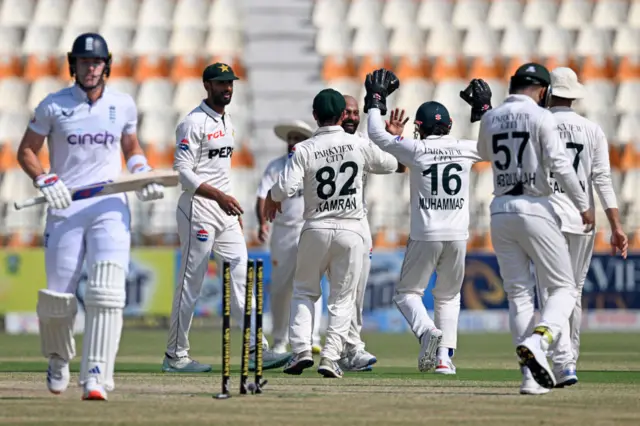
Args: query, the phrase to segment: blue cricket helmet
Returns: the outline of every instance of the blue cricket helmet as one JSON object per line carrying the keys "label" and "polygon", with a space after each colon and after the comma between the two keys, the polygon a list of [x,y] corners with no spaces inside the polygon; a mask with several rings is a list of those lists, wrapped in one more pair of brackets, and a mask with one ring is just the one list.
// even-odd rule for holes
{"label": "blue cricket helmet", "polygon": [[96,58],[105,60],[105,69],[104,73],[107,78],[110,74],[111,56],[106,41],[100,34],[94,33],[85,33],[78,36],[74,42],[71,51],[67,54],[70,72],[72,78],[76,73],[76,67],[75,58]]}

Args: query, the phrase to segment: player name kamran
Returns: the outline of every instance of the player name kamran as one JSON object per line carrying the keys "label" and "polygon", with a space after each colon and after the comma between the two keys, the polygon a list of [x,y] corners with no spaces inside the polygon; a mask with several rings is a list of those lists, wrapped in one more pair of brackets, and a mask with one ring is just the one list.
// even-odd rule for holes
{"label": "player name kamran", "polygon": [[465,203],[464,198],[423,198],[421,197],[419,202],[420,204],[420,209],[425,210],[459,210],[463,208]]}
{"label": "player name kamran", "polygon": [[357,204],[355,196],[350,198],[341,198],[329,200],[320,203],[317,208],[315,212],[320,212],[342,210],[352,210],[357,208]]}
{"label": "player name kamran", "polygon": [[522,173],[519,177],[517,173],[505,173],[496,175],[496,181],[498,186],[503,187],[510,187],[514,186],[519,183],[526,184],[532,183],[531,184],[535,185],[536,177],[536,173]]}
{"label": "player name kamran", "polygon": [[349,152],[354,150],[353,145],[344,145],[336,147],[314,152],[314,158],[317,159],[321,158],[325,158],[328,163],[344,160],[344,153]]}

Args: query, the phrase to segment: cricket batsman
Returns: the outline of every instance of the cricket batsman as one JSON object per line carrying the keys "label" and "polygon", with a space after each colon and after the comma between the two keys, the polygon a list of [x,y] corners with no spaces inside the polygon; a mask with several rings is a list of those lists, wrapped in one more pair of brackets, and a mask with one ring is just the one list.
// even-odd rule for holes
{"label": "cricket batsman", "polygon": [[[552,172],[581,216],[584,232],[591,232],[594,222],[593,211],[560,138],[553,114],[545,108],[552,91],[550,74],[546,68],[536,63],[527,63],[518,68],[510,80],[509,95],[496,109],[480,108],[475,96],[467,97],[472,106],[472,120],[481,118],[478,146],[480,157],[491,162],[494,176],[494,198],[491,204],[491,235],[509,304],[510,326],[521,364],[523,380],[520,390],[521,394],[544,394],[556,385],[556,380],[545,354],[550,344],[558,338],[576,305],[577,290],[565,239],[560,230],[560,221],[553,208],[550,198],[553,192],[547,177]],[[540,287],[549,293],[541,314],[541,321],[534,327],[534,284],[529,271],[530,260],[535,266]]]}
{"label": "cricket batsman", "polygon": [[[116,179],[121,175],[121,154],[125,157],[128,171],[134,174],[151,170],[137,139],[137,110],[132,97],[105,87],[105,80],[110,74],[111,54],[103,37],[95,33],[85,33],[76,38],[68,55],[69,72],[75,79],[75,85],[48,95],[38,106],[18,149],[18,162],[46,198],[48,205],[44,241],[47,289],[39,291],[37,305],[42,353],[48,359],[47,386],[52,393],[59,394],[66,390],[70,380],[69,363],[76,354],[73,326],[79,303],[75,295],[85,260],[89,276],[84,300],[85,324],[79,383],[83,388],[82,400],[107,400],[107,392],[114,389],[114,366],[122,331],[123,311],[126,299],[125,282],[130,260],[130,213],[125,193],[73,201],[69,189]],[[142,202],[163,198],[163,186],[151,184],[135,193]],[[45,171],[37,158],[46,138],[50,152],[51,170]]]}
{"label": "cricket batsman", "polygon": [[[278,353],[286,353],[289,339],[288,335],[291,299],[293,291],[293,280],[295,272],[298,242],[304,222],[303,218],[304,208],[303,191],[301,187],[292,197],[282,201],[282,213],[274,219],[269,244],[272,261],[272,276],[270,290],[271,311],[273,326],[273,352]],[[285,166],[288,156],[292,154],[295,145],[309,138],[313,133],[311,127],[303,121],[298,120],[291,122],[281,123],[275,126],[274,131],[277,136],[287,144],[287,154],[275,159],[268,164],[259,185],[257,193],[256,212],[260,226],[258,236],[260,242],[265,243],[269,233],[269,225],[262,213],[266,196]],[[319,354],[321,350],[320,325],[322,317],[322,297],[315,304],[315,312],[313,336],[313,353]]]}
{"label": "cricket batsman", "polygon": [[[247,250],[240,219],[243,212],[241,205],[233,196],[230,178],[231,158],[234,148],[234,129],[230,115],[224,109],[232,100],[234,81],[238,79],[229,65],[222,63],[214,63],[203,70],[203,84],[208,96],[178,124],[176,131],[176,146],[174,160],[174,170],[178,171],[183,191],[179,199],[176,213],[181,253],[180,268],[173,303],[168,341],[162,368],[163,372],[206,372],[212,370],[210,365],[200,363],[190,357],[188,336],[197,299],[200,294],[212,250],[218,262],[228,261],[231,265],[231,314],[239,327],[243,324],[245,302],[255,304],[255,300],[245,301]],[[289,360],[290,354],[276,354],[269,350],[267,342],[263,335],[263,342],[255,342],[255,327],[252,327],[250,369],[255,369],[255,344],[263,344],[265,348],[263,355],[265,369],[281,367]]]}
{"label": "cricket batsman", "polygon": [[343,372],[338,364],[347,339],[355,301],[355,290],[361,273],[367,231],[363,225],[363,172],[391,173],[399,167],[396,160],[358,137],[345,133],[341,125],[345,117],[346,104],[343,95],[332,89],[323,89],[313,100],[313,115],[319,127],[310,138],[296,146],[277,182],[269,192],[265,204],[265,216],[272,221],[281,210],[281,202],[292,196],[302,187],[304,192],[305,220],[300,239],[294,283],[294,293],[291,307],[290,340],[293,356],[284,369],[284,373],[298,375],[314,364],[311,345],[315,303],[321,295],[320,279],[324,273],[328,273],[330,288],[328,299],[329,324],[318,370],[323,377],[342,378]]}
{"label": "cricket batsman", "polygon": [[[571,107],[574,100],[584,98],[585,88],[578,80],[576,73],[570,68],[561,67],[551,71],[551,100],[549,105],[555,119],[558,133],[570,156],[574,170],[577,174],[581,188],[587,195],[590,207],[594,208],[593,188],[597,192],[609,222],[611,233],[612,256],[618,250],[626,259],[628,246],[627,237],[621,226],[616,196],[612,185],[607,140],[600,126],[577,114]],[[582,311],[581,296],[594,248],[594,232],[584,233],[579,212],[573,204],[552,172],[549,181],[553,192],[550,199],[554,210],[560,218],[561,230],[568,245],[573,273],[573,283],[577,291],[576,303],[553,349],[552,362],[557,387],[569,386],[578,382],[576,367],[579,354]],[[547,297],[543,294],[542,301],[543,306]]]}
{"label": "cricket batsman", "polygon": [[[436,373],[453,375],[457,372],[451,358],[457,346],[457,331],[460,308],[460,293],[464,277],[466,249],[469,232],[469,189],[471,166],[480,159],[475,141],[457,139],[449,135],[452,125],[450,114],[445,106],[437,102],[425,102],[417,109],[415,121],[415,139],[406,139],[401,136],[408,118],[404,119],[404,110],[399,114],[397,110],[392,113],[386,129],[380,113],[386,109],[389,71],[381,69],[368,75],[365,84],[368,102],[364,105],[368,115],[368,134],[372,141],[384,151],[393,155],[410,170],[411,230],[403,263],[400,280],[396,287],[394,302],[409,324],[421,346],[418,361],[419,370],[425,372],[435,368]],[[429,316],[422,300],[427,285],[434,271],[438,273],[434,290],[434,321]]]}

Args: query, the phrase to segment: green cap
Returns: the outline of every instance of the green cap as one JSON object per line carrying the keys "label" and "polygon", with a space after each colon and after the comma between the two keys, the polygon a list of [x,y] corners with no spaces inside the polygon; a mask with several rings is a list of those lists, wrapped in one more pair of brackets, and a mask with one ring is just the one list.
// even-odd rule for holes
{"label": "green cap", "polygon": [[219,81],[227,81],[236,80],[240,79],[234,74],[232,67],[224,63],[217,62],[206,67],[203,72],[203,81],[208,81],[212,80]]}
{"label": "green cap", "polygon": [[339,116],[341,115],[346,108],[346,103],[342,94],[334,89],[329,88],[321,91],[316,95],[313,101],[313,110],[316,114],[319,120],[324,120]]}
{"label": "green cap", "polygon": [[519,67],[514,74],[511,79],[514,80],[518,80],[531,81],[531,83],[539,84],[545,86],[549,86],[551,82],[551,77],[549,72],[546,67],[536,63],[528,63]]}
{"label": "green cap", "polygon": [[433,101],[423,103],[419,108],[418,108],[414,122],[420,127],[424,129],[424,130],[432,128],[439,124],[451,127],[452,121],[449,112],[445,106],[440,103]]}

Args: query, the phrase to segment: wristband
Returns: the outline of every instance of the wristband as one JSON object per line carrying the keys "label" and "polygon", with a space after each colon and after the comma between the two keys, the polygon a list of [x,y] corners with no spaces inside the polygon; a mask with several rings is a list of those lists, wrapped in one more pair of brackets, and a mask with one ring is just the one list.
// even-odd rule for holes
{"label": "wristband", "polygon": [[[151,169],[149,165],[145,156],[144,155],[136,154],[129,158],[126,164],[128,169],[130,173],[135,173],[145,171],[147,171]],[[140,165],[135,170],[133,169],[136,165]]]}

